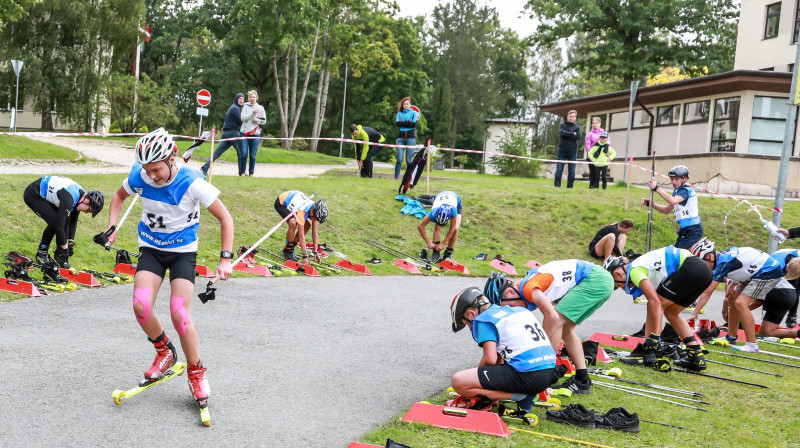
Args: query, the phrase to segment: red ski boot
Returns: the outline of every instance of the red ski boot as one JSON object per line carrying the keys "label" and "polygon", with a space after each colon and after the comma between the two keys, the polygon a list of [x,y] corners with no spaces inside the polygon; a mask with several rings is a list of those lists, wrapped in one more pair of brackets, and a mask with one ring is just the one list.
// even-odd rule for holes
{"label": "red ski boot", "polygon": [[197,364],[188,364],[188,379],[190,390],[194,397],[202,407],[206,404],[206,400],[210,397],[210,387],[206,378],[205,373],[207,369],[203,367],[202,362],[198,362]]}
{"label": "red ski boot", "polygon": [[172,343],[163,331],[162,333],[155,341],[151,340],[156,350],[156,357],[152,364],[145,373],[143,383],[147,384],[156,381],[162,377],[166,371],[174,365],[177,361],[176,351]]}

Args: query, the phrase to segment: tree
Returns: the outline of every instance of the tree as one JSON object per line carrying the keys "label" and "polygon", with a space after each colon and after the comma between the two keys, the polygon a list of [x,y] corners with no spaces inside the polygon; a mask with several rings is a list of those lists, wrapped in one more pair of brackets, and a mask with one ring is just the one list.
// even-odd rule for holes
{"label": "tree", "polygon": [[[141,82],[126,74],[114,73],[105,84],[105,91],[108,101],[109,113],[112,120],[119,124],[121,132],[135,132],[141,129],[163,127],[168,128],[177,122],[174,112],[174,105],[171,100],[172,96],[168,88],[156,85],[147,74],[141,74]],[[134,104],[136,108],[136,115],[132,114]]]}
{"label": "tree", "polygon": [[36,0],[0,0],[0,30],[5,23],[17,21],[27,15],[26,9],[30,7]]}
{"label": "tree", "polygon": [[41,128],[53,129],[53,111],[58,112],[57,119],[63,123],[71,123],[79,129],[96,129],[102,114],[100,106],[101,100],[99,93],[103,82],[114,65],[136,40],[139,16],[143,7],[143,0],[108,0],[100,1],[64,0],[56,2],[34,3],[24,11],[28,14],[18,21],[7,24],[2,31],[2,39],[5,45],[0,50],[0,59],[8,56],[23,60],[25,64],[24,80],[25,84],[21,101],[32,98],[34,102],[34,112],[42,117]]}
{"label": "tree", "polygon": [[711,2],[704,0],[653,0],[644,2],[635,0],[575,0],[568,2],[553,0],[529,0],[525,7],[540,23],[533,38],[538,45],[550,45],[560,40],[573,38],[577,33],[585,33],[586,45],[577,57],[570,60],[569,66],[594,77],[616,80],[618,88],[627,88],[631,81],[657,73],[663,66],[678,66],[692,76],[697,67],[708,67],[714,73],[731,69],[733,58],[736,31],[737,3],[733,0],[722,0]]}
{"label": "tree", "polygon": [[[687,74],[682,74],[680,67],[665,67],[661,69],[660,73],[656,75],[648,76],[646,85],[649,86],[669,83],[692,78]],[[708,73],[708,69],[704,67],[704,73]]]}
{"label": "tree", "polygon": [[453,128],[452,110],[453,108],[453,94],[452,89],[447,78],[443,78],[442,82],[434,88],[434,99],[433,108],[436,119],[435,133],[434,135],[437,145],[445,147],[451,147],[455,146],[455,134]]}

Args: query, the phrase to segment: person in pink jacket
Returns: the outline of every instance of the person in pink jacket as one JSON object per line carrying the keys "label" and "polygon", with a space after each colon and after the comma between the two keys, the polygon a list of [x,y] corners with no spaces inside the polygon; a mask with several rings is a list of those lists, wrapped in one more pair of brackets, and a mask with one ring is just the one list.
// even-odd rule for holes
{"label": "person in pink jacket", "polygon": [[601,133],[605,132],[601,126],[601,121],[600,117],[593,117],[591,123],[591,128],[587,133],[585,141],[585,160],[587,160],[590,177],[589,184],[591,189],[593,185],[596,185],[599,178],[599,173],[597,168],[589,160],[589,154],[590,150],[597,142]]}

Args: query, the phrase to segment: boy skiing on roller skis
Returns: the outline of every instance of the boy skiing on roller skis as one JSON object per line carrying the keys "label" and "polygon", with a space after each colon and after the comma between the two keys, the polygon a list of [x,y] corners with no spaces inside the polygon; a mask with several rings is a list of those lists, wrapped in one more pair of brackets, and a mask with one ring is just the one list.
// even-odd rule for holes
{"label": "boy skiing on roller skis", "polygon": [[[102,192],[95,190],[86,192],[80,185],[68,178],[56,176],[44,176],[28,185],[23,194],[23,198],[26,204],[34,213],[45,221],[47,225],[43,232],[36,254],[36,262],[46,267],[56,264],[62,268],[71,269],[68,259],[74,254],[74,240],[80,213],[92,213],[93,218],[103,209],[104,199]],[[54,236],[56,240],[56,246],[52,260],[49,254],[49,247]]]}
{"label": "boy skiing on roller skis", "polygon": [[321,262],[319,249],[318,226],[326,221],[328,214],[328,207],[324,199],[313,202],[303,193],[296,190],[280,193],[274,204],[274,208],[282,218],[295,214],[287,222],[288,228],[286,238],[286,244],[283,249],[284,259],[298,262],[297,256],[294,252],[294,247],[299,244],[302,252],[302,262],[305,266],[310,264],[306,241],[306,235],[311,229],[313,246],[312,255],[317,262]]}
{"label": "boy skiing on roller skis", "polygon": [[[779,329],[778,326],[793,304],[797,297],[795,289],[784,277],[784,271],[779,262],[763,251],[748,247],[734,247],[718,253],[713,242],[705,238],[693,246],[692,252],[702,257],[709,265],[714,267],[713,281],[698,299],[698,307],[704,306],[719,283],[727,280],[724,306],[727,310],[728,330],[727,344],[736,345],[738,329],[740,322],[747,341],[744,346],[734,347],[738,350],[748,352],[760,352],[756,338],[755,323],[751,310],[764,306],[764,316],[758,335],[778,337],[800,337],[800,330]],[[787,267],[793,280],[798,273],[793,259]]]}
{"label": "boy skiing on roller skis", "polygon": [[668,246],[643,254],[628,264],[623,257],[609,256],[604,263],[604,268],[612,274],[615,288],[621,287],[635,299],[643,294],[647,299],[647,314],[645,328],[646,339],[642,346],[644,352],[643,363],[653,367],[657,362],[657,353],[662,326],[662,316],[666,317],[686,346],[687,356],[675,361],[676,366],[698,371],[707,369],[703,347],[698,344],[690,327],[680,313],[695,301],[712,282],[712,270],[705,262],[685,249]]}
{"label": "boy skiing on roller skis", "polygon": [[548,335],[554,350],[558,350],[563,339],[567,350],[576,367],[576,375],[558,387],[569,389],[575,393],[588,394],[592,389],[581,340],[574,329],[591,315],[609,299],[614,289],[613,277],[601,267],[587,261],[572,259],[551,262],[530,270],[522,280],[512,282],[506,278],[505,274],[492,273],[484,288],[484,293],[493,304],[525,307],[532,311],[538,308],[544,316],[543,327]]}
{"label": "boy skiing on roller skis", "polygon": [[556,355],[547,336],[535,316],[524,308],[492,305],[477,287],[469,287],[457,293],[450,306],[453,332],[457,332],[469,325],[473,339],[484,350],[478,367],[457,372],[452,378],[452,387],[458,394],[468,398],[477,398],[482,401],[509,400],[516,401],[522,413],[530,412],[537,395],[556,381]]}
{"label": "boy skiing on roller skis", "polygon": [[[462,203],[459,195],[452,191],[443,191],[435,196],[431,210],[428,215],[424,217],[418,226],[418,230],[426,245],[419,257],[424,260],[428,259],[427,249],[432,249],[430,260],[433,264],[443,259],[448,259],[452,261],[452,257],[462,218]],[[430,222],[434,222],[433,241],[428,238],[425,228]],[[450,227],[444,239],[441,239],[441,229],[449,223]],[[444,254],[439,255],[444,248]]]}
{"label": "boy skiing on roller skis", "polygon": [[210,390],[205,374],[206,369],[201,362],[197,332],[190,317],[191,301],[194,288],[195,268],[198,245],[199,205],[205,206],[211,214],[219,220],[221,228],[221,246],[220,261],[215,274],[226,281],[232,272],[231,262],[234,227],[230,214],[218,197],[220,192],[204,180],[200,173],[185,166],[179,167],[175,162],[177,146],[168,132],[160,128],[142,137],[135,145],[135,155],[137,164],[116,192],[111,202],[108,231],[94,236],[97,244],[113,243],[116,239],[115,225],[126,197],[138,193],[142,198],[142,219],[138,226],[138,239],[141,255],[138,261],[134,283],[133,310],[137,320],[156,350],[156,358],[146,371],[140,387],[158,380],[178,361],[174,344],[166,334],[157,316],[152,312],[158,291],[163,282],[166,271],[170,271],[170,316],[188,364],[188,378],[190,391],[202,409],[206,408]]}

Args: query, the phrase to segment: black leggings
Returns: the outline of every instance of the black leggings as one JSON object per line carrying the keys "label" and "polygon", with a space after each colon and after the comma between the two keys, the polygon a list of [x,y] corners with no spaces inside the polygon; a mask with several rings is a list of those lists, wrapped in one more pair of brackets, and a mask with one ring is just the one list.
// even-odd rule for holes
{"label": "black leggings", "polygon": [[365,160],[363,160],[362,168],[360,173],[361,177],[372,178],[373,176],[373,163],[372,158],[383,148],[380,146],[371,146],[367,153]]}
{"label": "black leggings", "polygon": [[[54,224],[57,218],[58,208],[39,195],[40,179],[29,185],[25,190],[23,195],[24,201],[29,208],[34,211],[34,213],[45,221],[47,225],[42,234],[41,240],[41,244],[49,247],[55,235],[56,231]],[[70,228],[70,220],[66,218],[63,231],[68,237]]]}

